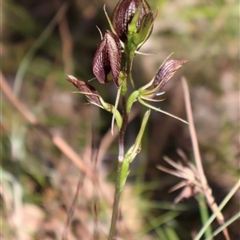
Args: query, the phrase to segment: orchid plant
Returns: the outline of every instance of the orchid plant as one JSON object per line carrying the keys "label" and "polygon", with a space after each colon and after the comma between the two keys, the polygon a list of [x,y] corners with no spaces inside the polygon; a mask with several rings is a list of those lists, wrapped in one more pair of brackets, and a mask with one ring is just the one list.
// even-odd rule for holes
{"label": "orchid plant", "polygon": [[[116,225],[118,217],[119,205],[120,198],[129,172],[129,166],[141,149],[141,142],[144,131],[150,115],[151,110],[153,110],[166,114],[179,120],[185,122],[185,121],[162,110],[146,102],[157,102],[156,96],[163,94],[162,90],[175,73],[187,60],[170,60],[167,58],[158,69],[154,77],[145,85],[135,90],[134,80],[131,73],[133,60],[141,46],[145,43],[152,33],[153,25],[155,17],[149,5],[146,0],[120,0],[117,4],[110,19],[104,7],[105,14],[110,26],[111,31],[107,30],[103,35],[100,30],[101,41],[94,56],[92,69],[95,76],[99,83],[104,84],[113,81],[117,89],[116,102],[112,104],[105,102],[96,89],[88,83],[79,80],[74,77],[69,75],[67,80],[79,89],[80,93],[85,95],[87,100],[92,104],[97,106],[111,113],[119,131],[118,146],[118,166],[114,202],[110,229],[108,239],[113,240],[116,234]],[[133,104],[137,101],[148,108],[143,118],[140,129],[135,141],[130,149],[125,152],[125,148],[124,140],[129,118]],[[132,92],[128,95],[128,90],[131,85]],[[121,104],[121,111],[117,108]]]}

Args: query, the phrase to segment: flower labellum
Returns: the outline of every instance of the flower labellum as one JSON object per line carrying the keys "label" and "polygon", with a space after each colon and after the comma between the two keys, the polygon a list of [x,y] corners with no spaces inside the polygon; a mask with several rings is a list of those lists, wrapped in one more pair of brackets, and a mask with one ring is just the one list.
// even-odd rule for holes
{"label": "flower labellum", "polygon": [[187,60],[167,60],[164,65],[160,68],[154,80],[153,84],[154,88],[158,86],[158,92],[164,87],[173,76],[175,73],[183,64],[187,62]]}
{"label": "flower labellum", "polygon": [[84,94],[88,101],[93,104],[98,106],[102,106],[101,102],[100,101],[100,96],[99,94],[94,87],[89,84],[88,84],[83,81],[78,80],[74,77],[70,75],[69,74],[67,80],[73,84],[76,87],[80,90],[80,93]]}
{"label": "flower labellum", "polygon": [[121,47],[119,38],[113,33],[107,30],[95,54],[93,61],[93,72],[99,82],[103,84],[108,82],[112,79],[109,79],[109,73],[111,73],[112,77],[113,80],[117,87],[119,87],[118,79],[120,71],[121,63]]}
{"label": "flower labellum", "polygon": [[[121,0],[117,5],[114,10],[112,18],[112,23],[115,30],[118,36],[122,42],[126,42],[130,34],[139,34],[141,37],[138,36],[139,41],[135,41],[135,45],[142,45],[147,39],[150,35],[153,27],[153,15],[150,7],[148,3],[144,0]],[[135,19],[135,15],[139,14],[137,19]],[[135,26],[131,26],[132,23]]]}

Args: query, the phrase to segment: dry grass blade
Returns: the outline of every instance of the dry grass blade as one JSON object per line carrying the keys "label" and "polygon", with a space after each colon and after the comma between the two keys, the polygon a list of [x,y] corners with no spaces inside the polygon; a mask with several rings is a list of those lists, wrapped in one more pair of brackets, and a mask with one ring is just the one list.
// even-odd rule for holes
{"label": "dry grass blade", "polygon": [[177,163],[167,157],[164,157],[164,160],[170,165],[175,168],[174,169],[174,170],[169,169],[162,166],[157,166],[157,168],[172,175],[176,176],[180,178],[185,179],[184,180],[172,187],[168,192],[172,192],[180,188],[184,188],[183,189],[179,195],[178,195],[174,201],[176,204],[180,201],[185,198],[189,198],[193,196],[198,192],[202,192],[202,188],[201,184],[199,180],[198,174],[196,174],[196,170],[193,170],[194,166],[190,166],[190,163],[186,162],[187,165],[185,167],[181,162]]}
{"label": "dry grass blade", "polygon": [[[192,114],[190,98],[189,91],[186,79],[183,76],[182,81],[182,83],[184,92],[184,96],[187,114],[188,121],[189,123],[189,127],[191,138],[194,154],[195,161],[196,163],[196,167],[199,175],[200,181],[202,185],[203,193],[206,199],[209,206],[213,212],[217,212],[217,220],[220,225],[223,225],[225,221],[224,222],[224,217],[222,213],[219,210],[218,206],[215,201],[214,197],[212,195],[212,191],[208,185],[207,180],[205,176],[202,164],[202,162],[198,145],[198,142]],[[225,239],[230,240],[229,234],[227,228],[223,229],[223,231],[225,238]]]}
{"label": "dry grass blade", "polygon": [[68,236],[68,231],[71,219],[73,215],[76,204],[78,198],[79,192],[83,185],[85,176],[81,176],[83,177],[80,177],[77,187],[75,195],[71,206],[69,210],[66,223],[62,236],[62,240],[66,240],[68,239],[67,234]]}
{"label": "dry grass blade", "polygon": [[[190,132],[193,148],[196,165],[196,167],[188,161],[185,155],[181,151],[179,152],[182,157],[184,162],[185,162],[186,166],[184,166],[180,163],[177,163],[166,157],[163,159],[170,165],[175,168],[174,170],[166,168],[162,166],[158,166],[158,169],[178,177],[185,179],[169,190],[172,191],[176,190],[182,187],[184,187],[182,191],[175,200],[175,204],[184,198],[188,198],[192,196],[198,191],[204,195],[209,206],[214,213],[217,213],[217,220],[220,225],[222,225],[225,223],[223,214],[219,211],[219,207],[218,207],[212,194],[212,191],[208,185],[207,180],[204,173],[202,162],[198,145],[197,137],[193,121],[193,118],[191,108],[189,93],[186,80],[182,78],[182,82],[184,90],[185,103],[186,107],[189,125]],[[226,227],[223,231],[226,240],[230,240],[229,233]]]}
{"label": "dry grass blade", "polygon": [[32,125],[37,128],[40,132],[44,134],[51,139],[54,145],[70,159],[73,163],[75,165],[79,168],[79,170],[86,174],[89,178],[94,178],[94,175],[93,175],[91,170],[83,161],[79,156],[68,144],[64,139],[59,136],[53,134],[45,127],[40,124],[37,119],[35,115],[31,113],[23,103],[18,99],[16,97],[13,92],[8,85],[5,78],[1,72],[0,73],[0,87],[2,91],[10,102],[25,119]]}
{"label": "dry grass blade", "polygon": [[6,80],[1,71],[0,73],[0,87],[7,98],[11,103],[17,110],[28,122],[32,124],[32,125],[37,124],[37,118],[26,108],[24,104],[21,103],[15,96],[13,92],[8,85]]}
{"label": "dry grass blade", "polygon": [[[72,57],[73,49],[73,43],[72,38],[68,24],[68,22],[66,17],[65,15],[61,18],[63,19],[58,19],[59,31],[62,43],[62,57],[64,64],[64,70],[65,74],[72,74],[73,72],[73,61]],[[55,3],[57,10],[61,4],[61,1],[59,0],[54,0],[54,5]]]}

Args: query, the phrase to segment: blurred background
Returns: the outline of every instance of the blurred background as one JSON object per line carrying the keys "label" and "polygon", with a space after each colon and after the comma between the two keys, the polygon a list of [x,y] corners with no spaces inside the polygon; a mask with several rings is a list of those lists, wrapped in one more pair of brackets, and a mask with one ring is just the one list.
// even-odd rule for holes
{"label": "blurred background", "polygon": [[[84,96],[76,93],[76,89],[66,81],[67,74],[73,75],[77,78],[86,81],[93,79],[92,60],[97,47],[100,42],[100,35],[96,26],[104,33],[109,28],[103,9],[104,3],[110,17],[117,0],[55,0],[51,1],[9,0],[1,2],[1,160],[1,183],[0,187],[1,203],[1,239],[42,240],[62,239],[64,230],[68,229],[68,239],[106,239],[109,229],[114,191],[114,184],[117,162],[117,134],[110,135],[111,118],[110,114],[88,104]],[[188,61],[167,85],[165,89],[164,101],[155,105],[179,117],[186,119],[183,93],[180,77],[185,76],[189,85],[194,118],[204,169],[217,203],[220,203],[239,178],[239,36],[239,2],[231,0],[202,1],[198,0],[179,1],[149,0],[151,7],[157,14],[152,35],[140,50],[151,55],[136,55],[133,70],[133,75],[137,88],[150,81],[163,61],[170,53],[174,52],[173,59],[187,59]],[[119,224],[119,233],[123,239],[185,239],[192,239],[201,227],[201,223],[197,200],[193,197],[174,205],[174,200],[181,190],[169,193],[169,189],[182,180],[156,169],[157,165],[167,166],[162,157],[167,156],[177,162],[181,159],[177,153],[177,149],[181,149],[189,159],[194,159],[188,126],[168,116],[156,112],[152,112],[144,137],[141,152],[132,164],[128,182],[124,191],[121,207],[121,220]],[[126,137],[126,149],[132,145],[137,134],[146,108],[136,103]],[[116,88],[114,84],[101,85],[95,79],[90,82],[108,103],[115,103]],[[239,210],[239,191],[222,211],[227,220]],[[239,239],[239,221],[235,221],[229,228],[231,239]],[[77,199],[71,213],[71,208],[74,197]],[[71,221],[67,224],[67,215],[71,215]],[[218,226],[217,222],[213,222],[213,229]],[[221,233],[216,239],[224,239]]]}

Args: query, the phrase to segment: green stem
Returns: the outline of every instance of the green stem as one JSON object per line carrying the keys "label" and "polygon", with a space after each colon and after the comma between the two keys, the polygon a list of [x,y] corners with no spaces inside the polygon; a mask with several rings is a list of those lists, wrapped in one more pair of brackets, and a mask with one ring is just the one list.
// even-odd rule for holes
{"label": "green stem", "polygon": [[125,133],[127,128],[128,122],[128,117],[129,113],[127,111],[127,100],[126,96],[128,84],[130,80],[133,86],[133,82],[131,76],[131,72],[134,53],[134,52],[128,50],[127,48],[125,52],[126,56],[126,64],[125,62],[126,77],[125,81],[123,81],[121,88],[121,92],[122,114],[122,123],[121,128],[119,134],[119,143],[118,164],[118,168],[116,182],[114,200],[111,224],[108,240],[113,240],[114,238],[118,216],[119,206],[120,199],[122,190],[123,190],[122,177],[123,165],[125,166],[123,162],[125,160],[124,157],[125,152],[124,149],[124,143]]}
{"label": "green stem", "polygon": [[[204,225],[207,221],[209,218],[208,210],[206,202],[204,197],[200,192],[197,196],[199,207],[202,223]],[[205,238],[207,238],[212,235],[212,230],[210,225],[206,230],[204,234],[205,234]]]}
{"label": "green stem", "polygon": [[119,140],[119,147],[118,166],[116,182],[114,199],[113,210],[112,214],[111,225],[108,240],[113,240],[114,238],[116,226],[117,221],[118,217],[119,204],[122,190],[122,183],[121,179],[122,167],[124,159],[123,160],[124,154],[124,141],[125,131],[127,126],[128,120],[128,115],[124,115],[126,116],[123,116],[123,122],[122,127],[120,131]]}
{"label": "green stem", "polygon": [[118,217],[119,204],[122,190],[121,177],[122,169],[124,158],[124,139],[126,130],[128,123],[128,116],[126,108],[126,98],[125,94],[123,95],[122,96],[122,112],[123,120],[119,135],[119,145],[118,164],[118,168],[116,182],[114,200],[113,209],[111,223],[110,231],[109,233],[108,240],[113,240],[114,238],[116,226],[117,221]]}
{"label": "green stem", "polygon": [[121,190],[120,185],[121,185],[120,181],[122,165],[122,162],[118,161],[118,165],[117,176],[115,190],[114,200],[112,216],[111,221],[111,225],[109,233],[108,240],[113,240],[114,238],[116,226],[116,224],[118,217],[118,210],[121,194]]}

